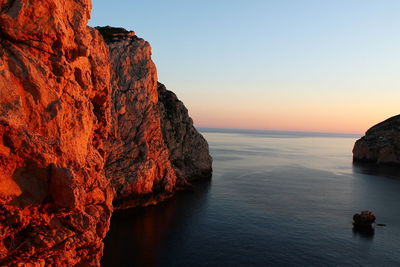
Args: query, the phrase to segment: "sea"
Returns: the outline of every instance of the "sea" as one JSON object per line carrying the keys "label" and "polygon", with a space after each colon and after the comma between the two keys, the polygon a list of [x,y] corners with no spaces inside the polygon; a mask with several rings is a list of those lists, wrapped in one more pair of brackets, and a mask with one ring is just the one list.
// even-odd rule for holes
{"label": "sea", "polygon": [[[213,162],[213,175],[211,180],[196,183],[193,191],[181,192],[174,197],[155,206],[133,209],[117,212],[112,216],[110,230],[106,236],[102,266],[110,267],[121,266],[333,266],[400,266],[400,170],[395,167],[376,166],[369,164],[352,164],[352,148],[359,135],[296,132],[211,129],[199,129],[209,144]],[[363,210],[371,210],[376,214],[378,223],[386,226],[375,225],[372,231],[358,231],[352,227],[352,215]]]}

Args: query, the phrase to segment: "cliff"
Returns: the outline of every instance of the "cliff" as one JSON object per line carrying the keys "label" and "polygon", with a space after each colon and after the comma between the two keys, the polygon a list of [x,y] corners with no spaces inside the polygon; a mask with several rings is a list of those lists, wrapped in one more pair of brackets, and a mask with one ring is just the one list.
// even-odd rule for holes
{"label": "cliff", "polygon": [[86,26],[90,14],[91,4],[89,0],[39,1],[16,0],[0,2],[0,214],[0,266],[43,266],[47,265],[70,266],[78,264],[85,266],[98,266],[102,251],[102,241],[108,229],[112,206],[112,189],[103,173],[104,153],[103,140],[107,138],[110,125],[110,81],[108,51],[99,32]]}
{"label": "cliff", "polygon": [[120,208],[151,204],[168,197],[195,177],[209,177],[211,173],[211,160],[206,142],[194,128],[186,109],[173,93],[157,86],[157,74],[155,66],[151,59],[151,49],[148,43],[134,34],[121,28],[98,28],[102,34],[86,25],[90,16],[91,4],[89,0],[45,0],[39,1],[14,0],[0,2],[0,226],[0,266],[98,266],[103,247],[102,240],[108,230],[113,204]]}
{"label": "cliff", "polygon": [[170,154],[170,159],[174,169],[181,182],[181,183],[190,182],[197,179],[206,179],[211,177],[212,169],[212,159],[209,153],[208,143],[198,131],[194,128],[192,119],[189,116],[188,111],[184,105],[173,92],[167,90],[163,84],[158,83],[158,97],[159,99],[158,106],[161,116],[161,128],[165,142]]}
{"label": "cliff", "polygon": [[[107,148],[108,154],[105,168],[106,176],[110,178],[112,184],[116,191],[114,205],[119,208],[148,205],[170,196],[178,189],[188,184],[188,180],[197,177],[209,177],[211,173],[211,159],[208,149],[208,144],[200,134],[196,131],[185,107],[172,93],[158,87],[156,68],[151,58],[151,48],[148,42],[136,36],[134,32],[108,26],[95,28],[103,35],[108,47],[111,65],[112,104],[112,123],[111,132],[107,141]],[[193,149],[197,145],[197,152]]]}
{"label": "cliff", "polygon": [[115,206],[120,207],[130,207],[140,205],[144,205],[146,201],[151,201],[161,193],[165,195],[172,193],[176,185],[176,175],[169,161],[169,153],[164,143],[160,127],[160,117],[157,107],[157,70],[151,59],[151,49],[148,43],[131,32],[126,31],[122,28],[98,27],[97,29],[102,33],[108,46],[111,65],[112,109],[111,108],[112,120],[111,132],[107,142],[107,148],[108,154],[105,169],[106,176],[110,178],[112,185],[116,189]]}
{"label": "cliff", "polygon": [[400,164],[400,115],[397,115],[386,120],[372,127],[366,132],[365,136],[356,141],[353,150],[353,157],[355,161],[365,161],[380,164]]}

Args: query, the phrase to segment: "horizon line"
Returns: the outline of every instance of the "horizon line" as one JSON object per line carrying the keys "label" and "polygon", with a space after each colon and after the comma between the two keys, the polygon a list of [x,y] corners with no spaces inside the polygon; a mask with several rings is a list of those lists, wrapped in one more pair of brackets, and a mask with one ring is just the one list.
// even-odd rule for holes
{"label": "horizon line", "polygon": [[202,126],[196,125],[195,127],[199,129],[205,129],[226,130],[232,130],[253,131],[265,131],[282,132],[303,133],[327,134],[350,135],[358,135],[362,136],[366,134],[365,133],[355,132],[340,132],[322,131],[318,131],[312,130],[308,131],[304,130],[294,130],[274,129],[268,129],[262,128],[264,129],[256,128],[238,128],[224,127],[206,126]]}

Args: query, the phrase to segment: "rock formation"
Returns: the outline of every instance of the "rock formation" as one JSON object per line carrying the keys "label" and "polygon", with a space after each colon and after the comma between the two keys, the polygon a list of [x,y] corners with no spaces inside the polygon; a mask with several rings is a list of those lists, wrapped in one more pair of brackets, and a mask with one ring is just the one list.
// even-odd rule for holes
{"label": "rock formation", "polygon": [[161,199],[169,196],[178,188],[184,185],[192,178],[207,177],[211,176],[211,158],[209,154],[207,142],[195,129],[186,109],[174,94],[159,86],[157,91],[157,70],[151,59],[151,48],[148,42],[136,36],[134,32],[108,26],[97,28],[103,36],[108,46],[111,64],[112,102],[112,129],[107,142],[107,149],[108,153],[105,171],[116,191],[116,198],[114,203],[117,208],[123,208],[154,203]]}
{"label": "rock formation", "polygon": [[360,212],[362,213],[357,213],[353,215],[353,223],[354,227],[371,227],[373,223],[374,223],[376,219],[376,215],[372,212],[368,210],[364,211]]}
{"label": "rock formation", "polygon": [[140,205],[161,193],[167,195],[173,192],[176,184],[176,176],[169,160],[169,153],[164,143],[160,127],[160,117],[157,107],[157,75],[156,68],[151,59],[151,48],[147,42],[139,38],[132,32],[128,32],[121,28],[100,27],[96,28],[102,33],[108,46],[111,64],[112,104],[112,128],[107,144],[108,153],[105,171],[106,176],[110,178],[113,186],[116,190],[116,199],[114,204],[119,207],[124,207]]}
{"label": "rock formation", "polygon": [[353,159],[356,161],[366,161],[381,164],[400,164],[400,115],[397,115],[386,120],[374,126],[367,131],[364,137],[356,141],[353,150]]}
{"label": "rock formation", "polygon": [[165,142],[170,154],[170,159],[179,179],[181,180],[181,183],[188,182],[198,179],[210,178],[212,170],[212,159],[209,153],[208,144],[201,134],[194,128],[192,119],[188,116],[188,111],[184,105],[173,92],[167,90],[163,84],[158,83],[158,96],[159,100],[158,105],[161,115],[161,128]]}
{"label": "rock formation", "polygon": [[[0,266],[99,266],[103,248],[102,240],[108,230],[113,201],[119,208],[150,204],[169,196],[193,177],[209,177],[211,173],[211,160],[206,142],[195,130],[184,106],[174,95],[161,87],[157,91],[157,72],[151,57],[151,49],[148,43],[133,33],[120,28],[99,28],[102,34],[86,25],[90,15],[91,0],[10,0],[0,2],[0,257]],[[158,102],[159,93],[162,103]]]}
{"label": "rock formation", "polygon": [[103,139],[107,137],[110,121],[110,88],[108,51],[100,34],[86,25],[90,15],[91,4],[89,0],[44,0],[38,1],[15,0],[0,2],[0,203],[0,266],[39,266],[71,266],[77,264],[83,266],[97,266],[102,253],[102,241],[108,229],[113,192],[103,173],[104,157]]}

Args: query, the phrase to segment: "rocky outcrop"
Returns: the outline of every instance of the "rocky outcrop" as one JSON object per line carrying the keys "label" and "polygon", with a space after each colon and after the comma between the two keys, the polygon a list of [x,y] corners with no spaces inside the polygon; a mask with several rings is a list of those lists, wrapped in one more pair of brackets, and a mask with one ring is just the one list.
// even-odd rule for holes
{"label": "rocky outcrop", "polygon": [[103,36],[109,48],[110,60],[112,64],[111,78],[112,86],[112,130],[107,143],[108,156],[105,170],[116,191],[115,207],[120,208],[151,204],[171,195],[177,189],[188,184],[189,180],[196,178],[211,177],[211,158],[209,154],[207,142],[195,129],[186,109],[173,93],[168,91],[157,85],[157,70],[151,59],[151,48],[147,41],[137,37],[132,31],[107,26],[97,28]]}
{"label": "rocky outcrop", "polygon": [[376,219],[376,215],[371,211],[367,210],[359,213],[354,214],[353,217],[353,226],[356,227],[372,227],[372,225],[375,221]]}
{"label": "rocky outcrop", "polygon": [[159,100],[158,105],[161,116],[161,128],[165,142],[170,154],[170,159],[177,175],[181,181],[181,183],[188,182],[198,179],[210,178],[212,171],[212,159],[209,153],[208,143],[198,131],[194,128],[192,119],[189,116],[188,111],[184,105],[173,92],[167,90],[163,84],[158,83],[158,96]]}
{"label": "rocky outcrop", "polygon": [[157,106],[158,99],[157,92],[157,70],[151,59],[151,48],[149,43],[137,37],[133,32],[129,32],[121,28],[96,27],[104,37],[109,49],[111,65],[112,107],[111,111],[112,117],[112,126],[107,145],[108,153],[105,170],[106,176],[110,178],[112,184],[116,191],[115,204],[116,208],[144,205],[149,202],[153,203],[156,198],[169,196],[174,190],[176,186],[176,175],[169,160],[169,153],[162,137],[159,112]]}
{"label": "rocky outcrop", "polygon": [[[206,142],[195,130],[184,106],[173,94],[161,88],[157,91],[157,72],[151,57],[151,49],[148,43],[134,34],[121,28],[103,27],[96,30],[86,26],[90,13],[91,5],[90,0],[43,0],[39,1],[21,0],[0,1],[0,257],[0,266],[98,266],[103,247],[102,240],[107,232],[112,211],[112,201],[119,208],[151,204],[169,196],[193,177],[210,177],[211,163]],[[162,103],[158,103],[159,93]]]}
{"label": "rocky outcrop", "polygon": [[353,159],[356,161],[363,161],[372,162],[380,164],[400,164],[400,115],[397,115],[386,120],[374,126],[367,131],[364,137],[356,141],[353,150]]}
{"label": "rocky outcrop", "polygon": [[65,0],[61,1],[47,0],[36,1],[22,0],[0,1],[0,213],[0,266],[97,266],[102,253],[102,241],[108,229],[111,212],[112,190],[103,173],[104,157],[103,139],[106,139],[110,123],[110,87],[108,51],[99,32],[86,26],[90,14],[91,4],[89,0]]}

